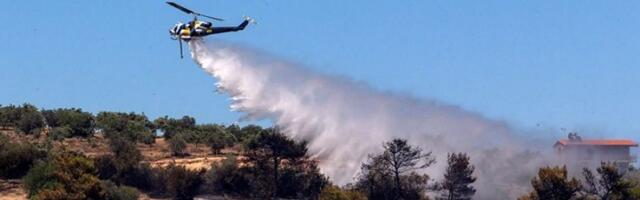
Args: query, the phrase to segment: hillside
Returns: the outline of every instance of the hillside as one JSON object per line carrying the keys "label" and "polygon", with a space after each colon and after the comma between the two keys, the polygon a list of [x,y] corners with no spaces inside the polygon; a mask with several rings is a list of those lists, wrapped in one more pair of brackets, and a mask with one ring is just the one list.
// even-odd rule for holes
{"label": "hillside", "polygon": [[[149,145],[140,143],[136,145],[144,157],[143,162],[149,163],[153,167],[166,166],[172,163],[179,166],[183,166],[191,170],[210,169],[212,163],[221,161],[228,155],[238,154],[238,147],[227,148],[222,151],[223,155],[214,155],[209,147],[203,144],[199,144],[197,148],[195,144],[187,144],[186,150],[187,156],[181,157],[172,156],[169,145],[164,138],[156,138],[154,144]],[[71,151],[80,152],[90,157],[96,157],[112,153],[109,148],[107,141],[101,134],[97,134],[91,138],[68,138],[61,141],[53,143],[54,149],[59,149],[64,148]],[[16,200],[27,199],[27,195],[21,185],[21,180],[17,179],[6,180],[0,178],[0,200]],[[46,137],[46,133],[37,136],[21,134],[17,134],[13,129],[4,129],[0,130],[0,134],[7,136],[11,142],[44,142]],[[141,194],[140,199],[154,199],[145,194]]]}

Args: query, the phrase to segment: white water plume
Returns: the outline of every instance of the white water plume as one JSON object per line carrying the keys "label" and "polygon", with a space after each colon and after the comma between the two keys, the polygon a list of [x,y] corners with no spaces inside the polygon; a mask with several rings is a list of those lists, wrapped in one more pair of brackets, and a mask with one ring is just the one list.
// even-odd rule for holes
{"label": "white water plume", "polygon": [[258,51],[219,42],[211,44],[201,40],[190,41],[192,56],[202,69],[214,76],[218,81],[217,86],[219,90],[228,93],[232,98],[231,109],[247,114],[246,119],[269,119],[283,128],[284,132],[295,139],[309,141],[309,149],[315,158],[319,159],[322,172],[328,175],[334,183],[343,184],[353,181],[362,163],[366,161],[367,155],[380,152],[383,142],[396,138],[406,138],[411,144],[420,146],[426,151],[433,151],[438,163],[424,171],[436,180],[441,179],[446,165],[446,157],[448,152],[466,152],[470,154],[472,163],[476,166],[476,175],[479,179],[474,185],[478,190],[475,197],[479,199],[495,199],[514,198],[525,193],[530,179],[542,162],[540,154],[530,152],[526,150],[530,145],[514,134],[512,129],[506,123],[488,119],[478,114],[432,99],[421,99],[377,90],[369,86],[343,77],[331,76],[311,71],[294,63],[288,62]]}

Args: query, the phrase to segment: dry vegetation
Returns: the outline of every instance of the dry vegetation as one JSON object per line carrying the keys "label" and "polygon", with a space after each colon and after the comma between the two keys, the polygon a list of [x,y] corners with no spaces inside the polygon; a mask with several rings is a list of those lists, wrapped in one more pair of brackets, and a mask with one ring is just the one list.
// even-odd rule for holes
{"label": "dry vegetation", "polygon": [[[223,150],[223,155],[213,155],[208,145],[200,144],[197,149],[194,144],[188,144],[186,150],[190,154],[185,157],[178,157],[172,156],[168,144],[164,138],[156,138],[155,144],[149,145],[140,143],[137,146],[144,158],[143,162],[148,162],[152,167],[162,166],[166,166],[172,163],[183,166],[190,170],[209,169],[212,163],[221,161],[229,154],[237,154],[238,150],[236,147]],[[97,134],[89,139],[75,137],[66,139],[61,142],[54,142],[54,148],[65,148],[69,150],[81,152],[90,157],[96,157],[107,154],[111,154],[107,141],[101,134]],[[26,199],[26,193],[22,187],[20,179],[12,180],[6,180],[0,179],[0,200],[15,200]],[[20,134],[16,134],[12,129],[0,129],[0,133],[9,137],[11,141],[18,142],[44,142],[47,134],[43,133],[39,136]],[[139,199],[153,199],[142,193]]]}

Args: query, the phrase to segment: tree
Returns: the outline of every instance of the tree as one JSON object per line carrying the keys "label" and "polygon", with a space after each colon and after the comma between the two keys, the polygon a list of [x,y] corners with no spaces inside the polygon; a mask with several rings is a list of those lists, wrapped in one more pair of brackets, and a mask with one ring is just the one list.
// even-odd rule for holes
{"label": "tree", "polygon": [[44,120],[41,114],[36,107],[30,104],[24,104],[21,106],[17,106],[11,105],[2,107],[0,105],[0,127],[11,127],[16,128],[24,133],[29,134],[33,133],[43,127],[44,127]]}
{"label": "tree", "polygon": [[122,136],[129,140],[133,142],[142,141],[147,135],[152,135],[155,130],[154,124],[149,121],[147,117],[143,114],[130,113],[108,112],[100,112],[96,118],[96,126],[104,133],[107,138],[110,138],[116,136]]}
{"label": "tree", "polygon": [[445,172],[444,179],[441,183],[438,184],[439,189],[443,191],[442,196],[438,199],[455,200],[466,200],[470,199],[475,194],[475,190],[470,184],[476,181],[476,177],[473,177],[474,166],[470,165],[469,160],[469,156],[464,153],[454,153],[448,155],[448,166]]}
{"label": "tree", "polygon": [[0,127],[16,127],[17,123],[20,119],[20,112],[19,108],[13,105],[8,105],[10,106],[0,106]]}
{"label": "tree", "polygon": [[362,172],[357,182],[357,187],[364,191],[366,191],[370,199],[419,199],[426,198],[424,195],[427,189],[427,182],[429,178],[427,174],[419,174],[414,171],[426,168],[435,163],[435,159],[431,156],[431,152],[423,153],[421,148],[409,145],[405,139],[395,139],[383,144],[384,150],[380,155],[370,155],[368,161],[362,165]]}
{"label": "tree", "polygon": [[17,127],[21,131],[26,134],[35,134],[39,133],[41,129],[45,126],[44,118],[41,114],[36,107],[30,104],[24,104],[20,107],[9,108],[13,110],[8,110],[7,123],[6,125]]}
{"label": "tree", "polygon": [[169,116],[165,116],[154,120],[155,126],[163,131],[163,136],[167,139],[171,138],[178,133],[180,133],[189,130],[195,130],[196,126],[196,122],[195,118],[188,116],[184,116],[180,119],[175,119],[167,117]]}
{"label": "tree", "polygon": [[141,140],[143,143],[152,146],[150,145],[155,144],[155,140],[156,138],[154,133],[150,132],[143,132],[141,135]]}
{"label": "tree", "polygon": [[249,125],[242,127],[238,132],[237,127],[237,125],[233,125],[228,128],[231,132],[230,133],[240,142],[249,141],[254,137],[258,135],[263,129],[261,126],[253,125]]}
{"label": "tree", "polygon": [[183,134],[176,134],[170,139],[169,140],[170,149],[171,149],[173,155],[178,156],[183,156],[185,155],[184,150],[186,148],[187,144],[185,139],[184,138]]}
{"label": "tree", "polygon": [[401,175],[410,172],[428,167],[434,163],[435,163],[435,159],[431,156],[431,152],[423,154],[421,148],[409,145],[405,139],[395,139],[384,144],[383,146],[385,150],[381,156],[382,162],[385,162],[389,166],[394,178],[394,191],[396,198],[401,198],[402,192]]}
{"label": "tree", "polygon": [[232,144],[232,139],[227,136],[226,134],[214,133],[208,135],[207,142],[212,150],[213,154],[221,154],[221,150],[228,146]]}
{"label": "tree", "polygon": [[118,169],[118,171],[126,171],[131,169],[135,167],[142,159],[142,155],[138,149],[135,143],[121,136],[116,136],[109,139],[109,145],[115,157],[116,162],[116,166]]}
{"label": "tree", "polygon": [[617,168],[613,164],[602,162],[600,167],[596,168],[599,178],[596,178],[590,169],[586,168],[583,169],[583,174],[585,182],[584,185],[585,192],[590,195],[596,196],[602,199],[608,200],[611,199],[630,199],[631,197],[630,191],[633,187],[632,182],[627,180],[623,179],[623,175],[619,173]]}
{"label": "tree", "polygon": [[294,198],[301,196],[312,198],[316,198],[328,181],[319,172],[317,166],[314,161],[308,158],[306,142],[296,142],[281,133],[278,128],[270,128],[264,130],[256,137],[248,143],[248,151],[245,156],[247,157],[249,166],[251,166],[252,175],[256,180],[253,187],[261,198],[265,198],[269,197]]}
{"label": "tree", "polygon": [[93,135],[94,130],[95,126],[95,118],[92,113],[84,112],[80,109],[72,108],[70,109],[42,110],[42,112],[46,121],[48,126],[52,128],[62,127],[66,127],[70,129],[70,136],[74,136],[87,137]]}
{"label": "tree", "polygon": [[[266,130],[248,144],[249,150],[250,150],[247,156],[250,160],[256,163],[258,167],[271,169],[272,179],[272,185],[273,189],[270,192],[274,198],[278,196],[278,193],[280,165],[283,159],[286,159],[300,157],[305,155],[307,150],[304,145],[295,142],[279,132],[277,128],[272,128],[267,130]],[[271,166],[267,165],[264,165],[269,162]]]}
{"label": "tree", "polygon": [[569,179],[567,174],[567,170],[565,166],[561,167],[555,166],[557,167],[546,167],[540,168],[537,176],[530,182],[534,190],[528,196],[524,196],[519,199],[545,200],[548,199],[570,199],[576,195],[581,188],[581,182],[574,178]]}

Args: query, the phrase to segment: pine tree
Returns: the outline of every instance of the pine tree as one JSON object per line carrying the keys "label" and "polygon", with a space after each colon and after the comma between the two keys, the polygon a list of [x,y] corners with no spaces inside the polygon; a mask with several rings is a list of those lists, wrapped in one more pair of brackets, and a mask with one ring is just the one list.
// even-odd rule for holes
{"label": "pine tree", "polygon": [[565,166],[561,167],[555,166],[557,167],[546,167],[540,168],[537,176],[531,182],[534,191],[528,195],[520,197],[519,199],[543,200],[550,199],[570,199],[574,198],[581,188],[581,182],[574,178],[568,178],[567,170]]}
{"label": "pine tree", "polygon": [[448,166],[445,173],[444,178],[438,185],[439,188],[442,192],[440,199],[447,200],[465,200],[470,199],[475,194],[476,190],[470,185],[476,181],[476,177],[473,176],[473,172],[475,167],[469,163],[469,156],[465,153],[454,153],[448,155]]}

